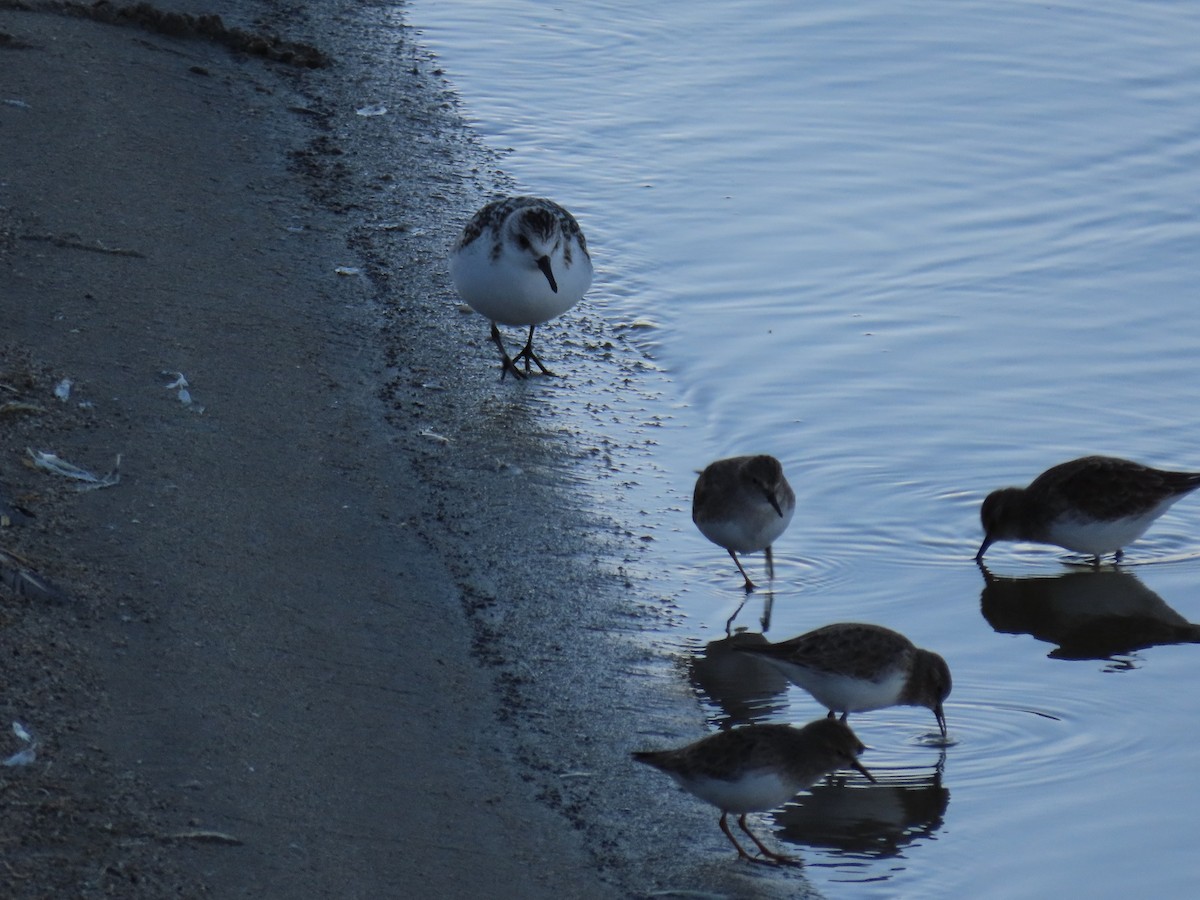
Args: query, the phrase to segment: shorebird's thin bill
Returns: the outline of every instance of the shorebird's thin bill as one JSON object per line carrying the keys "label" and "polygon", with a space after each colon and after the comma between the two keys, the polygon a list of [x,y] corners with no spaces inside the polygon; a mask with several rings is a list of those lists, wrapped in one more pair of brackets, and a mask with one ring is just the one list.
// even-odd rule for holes
{"label": "shorebird's thin bill", "polygon": [[859,761],[855,760],[851,762],[851,766],[857,771],[868,779],[871,783],[877,783],[876,779]]}
{"label": "shorebird's thin bill", "polygon": [[547,279],[551,288],[554,293],[558,293],[558,287],[551,267],[551,263],[548,256],[542,256],[537,261],[537,265]]}
{"label": "shorebird's thin bill", "polygon": [[975,557],[975,561],[981,562],[987,549],[989,548],[994,541],[991,537],[985,537]]}
{"label": "shorebird's thin bill", "polygon": [[947,727],[943,707],[939,704],[933,711],[938,724],[943,740],[947,739]]}

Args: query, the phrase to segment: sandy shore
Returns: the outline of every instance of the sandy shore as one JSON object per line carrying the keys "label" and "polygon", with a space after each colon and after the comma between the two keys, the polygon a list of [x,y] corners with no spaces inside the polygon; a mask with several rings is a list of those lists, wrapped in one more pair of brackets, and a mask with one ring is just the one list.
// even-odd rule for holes
{"label": "sandy shore", "polygon": [[[647,546],[573,488],[581,470],[601,485],[621,477],[605,409],[588,435],[560,420],[582,383],[612,384],[636,403],[645,372],[585,304],[544,346],[565,378],[500,383],[485,323],[458,310],[445,276],[444,251],[466,214],[504,182],[494,163],[463,129],[444,84],[389,9],[331,2],[305,14],[268,5],[179,3],[173,10],[221,14],[228,28],[176,19],[117,24],[0,1],[0,519],[0,645],[2,757],[25,746],[7,725],[19,720],[38,742],[36,764],[1,769],[0,894],[6,897],[617,897],[671,890],[773,894],[755,867],[732,865],[712,814],[628,763],[628,750],[701,728],[689,691],[664,658],[634,642],[639,615],[660,615],[661,600],[640,596],[634,581]],[[104,475],[120,460],[118,484],[89,491],[28,464],[27,447]]]}
{"label": "sandy shore", "polygon": [[[336,271],[353,265],[341,223],[309,190],[329,177],[312,120],[324,117],[298,75],[216,44],[64,16],[3,10],[4,109],[5,230],[4,399],[40,408],[6,416],[2,483],[36,518],[5,535],[5,546],[75,598],[48,611],[35,595],[16,606],[12,628],[50,629],[43,673],[10,672],[10,687],[32,674],[31,694],[6,689],[5,711],[40,739],[40,763],[7,779],[31,812],[4,848],[10,896],[162,895],[210,891],[215,896],[389,896],[402,884],[422,885],[428,896],[487,896],[499,878],[531,896],[568,882],[602,896],[580,842],[541,821],[553,814],[523,798],[502,745],[486,737],[496,714],[490,680],[471,660],[470,637],[452,580],[409,521],[425,501],[384,434],[378,387],[383,370],[366,277]],[[22,465],[26,444],[105,472],[121,457],[119,485],[84,494]],[[121,820],[47,823],[50,809],[35,809],[42,773],[56,782],[65,816],[118,790],[127,807]],[[510,839],[530,829],[565,838],[548,854]],[[180,371],[189,381],[190,406],[168,387]],[[65,403],[50,393],[63,377],[74,383]]]}

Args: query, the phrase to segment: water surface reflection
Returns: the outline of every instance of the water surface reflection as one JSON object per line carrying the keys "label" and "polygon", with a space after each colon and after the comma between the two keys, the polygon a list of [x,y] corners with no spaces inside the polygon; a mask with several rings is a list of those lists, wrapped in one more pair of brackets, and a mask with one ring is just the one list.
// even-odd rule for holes
{"label": "water surface reflection", "polygon": [[[775,596],[775,592],[773,588],[768,590],[762,595],[763,602],[759,622],[764,635],[770,628]],[[727,636],[733,634],[734,624],[750,600],[755,596],[754,592],[747,592],[744,597],[726,621],[725,630]]]}
{"label": "water surface reflection", "polygon": [[1131,572],[1121,569],[1071,570],[1048,576],[1004,577],[994,575],[981,566],[985,582],[980,599],[982,615],[998,633],[1027,634],[1058,646],[1048,656],[1058,659],[1103,659],[1119,663],[1119,668],[1136,668],[1133,659],[1117,659],[1153,646],[1200,642],[1200,626],[1189,622]]}
{"label": "water surface reflection", "polygon": [[842,785],[840,776],[833,776],[772,814],[778,828],[777,837],[794,844],[834,849],[840,852],[876,858],[896,857],[912,844],[935,837],[943,825],[951,793],[942,783],[943,757],[932,772],[906,772],[888,777],[875,773],[880,783],[873,785]]}
{"label": "water surface reflection", "polygon": [[693,653],[688,661],[688,673],[691,684],[703,703],[710,709],[709,720],[723,730],[738,725],[769,721],[787,706],[788,680],[765,659],[738,651],[738,647],[767,645],[768,641],[761,633],[739,631],[725,638],[708,643],[701,652]]}

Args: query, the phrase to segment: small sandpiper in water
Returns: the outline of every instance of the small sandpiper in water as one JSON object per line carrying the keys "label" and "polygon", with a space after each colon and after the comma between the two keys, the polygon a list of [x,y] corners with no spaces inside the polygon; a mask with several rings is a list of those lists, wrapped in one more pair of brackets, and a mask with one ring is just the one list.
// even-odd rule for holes
{"label": "small sandpiper in water", "polygon": [[739,647],[740,652],[753,654],[771,662],[791,681],[808,692],[834,715],[841,712],[843,721],[848,714],[906,705],[927,707],[934,713],[943,741],[947,734],[943,705],[953,686],[950,671],[944,659],[935,653],[915,647],[904,635],[878,625],[858,623],[835,623],[778,643]]}
{"label": "small sandpiper in water", "polygon": [[736,554],[764,551],[769,578],[774,575],[771,545],[788,527],[795,509],[795,495],[785,477],[779,460],[770,455],[748,455],[719,460],[708,465],[699,475],[693,493],[693,521],[706,538],[727,550],[743,577],[745,590],[752,591],[755,587]]}
{"label": "small sandpiper in water", "polygon": [[[552,374],[532,349],[535,327],[566,312],[581,299],[592,283],[593,269],[585,238],[576,220],[566,209],[551,200],[519,195],[492,202],[480,209],[465,227],[450,257],[450,274],[458,294],[472,309],[491,320],[491,337],[502,357],[502,380],[510,371],[517,378],[525,378],[532,362],[546,375]],[[496,323],[513,326],[529,326],[526,346],[513,359],[508,355]],[[525,364],[523,373],[516,365],[523,359]]]}
{"label": "small sandpiper in water", "polygon": [[[720,732],[678,749],[634,752],[632,758],[667,773],[685,790],[722,810],[718,825],[737,850],[740,858],[758,862],[794,862],[791,858],[768,849],[746,824],[747,813],[775,809],[834,770],[852,767],[874,783],[874,777],[857,759],[865,748],[847,724],[833,719],[820,719],[801,728],[777,724],[754,724]],[[738,825],[764,855],[761,859],[747,854],[728,827],[727,815],[736,813]]]}
{"label": "small sandpiper in water", "polygon": [[1140,538],[1152,523],[1183,497],[1200,487],[1200,473],[1159,470],[1120,458],[1089,456],[1062,463],[1043,472],[1027,488],[1011,487],[991,492],[981,506],[981,518],[985,536],[975,558],[981,563],[988,548],[996,541],[1022,541],[1051,544],[1092,556],[1098,566],[1102,555],[1112,552],[1119,563],[1125,546]]}

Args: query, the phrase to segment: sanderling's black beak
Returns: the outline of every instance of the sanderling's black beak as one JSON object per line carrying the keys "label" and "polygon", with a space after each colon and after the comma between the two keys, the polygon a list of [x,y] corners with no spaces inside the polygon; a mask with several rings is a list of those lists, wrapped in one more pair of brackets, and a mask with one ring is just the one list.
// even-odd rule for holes
{"label": "sanderling's black beak", "polygon": [[774,493],[775,492],[768,491],[766,495],[770,504],[780,517],[783,517],[783,513],[779,503]]}
{"label": "sanderling's black beak", "polygon": [[871,783],[877,783],[876,778],[859,762],[856,760],[851,763],[852,767],[867,778]]}
{"label": "sanderling's black beak", "polygon": [[982,562],[986,550],[990,547],[994,540],[990,535],[984,537],[984,539],[975,557],[975,562]]}
{"label": "sanderling's black beak", "polygon": [[536,264],[546,277],[553,292],[557,293],[558,290],[556,280],[553,273],[549,257],[544,255],[537,259]]}
{"label": "sanderling's black beak", "polygon": [[944,713],[941,703],[932,710],[939,726],[941,737],[945,740],[947,736],[947,727]]}

